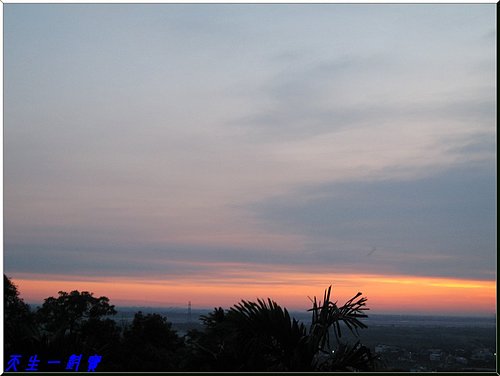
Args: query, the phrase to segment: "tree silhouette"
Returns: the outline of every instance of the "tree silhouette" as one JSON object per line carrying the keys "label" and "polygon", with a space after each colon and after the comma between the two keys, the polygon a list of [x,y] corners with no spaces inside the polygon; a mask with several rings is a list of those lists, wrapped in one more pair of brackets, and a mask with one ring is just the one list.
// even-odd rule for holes
{"label": "tree silhouette", "polygon": [[131,326],[124,330],[121,352],[121,366],[129,371],[170,371],[178,369],[178,359],[176,354],[183,346],[183,342],[177,335],[166,318],[158,314],[149,314],[145,315],[139,311],[135,315]]}
{"label": "tree silhouette", "polygon": [[35,348],[39,333],[35,324],[35,320],[34,315],[29,306],[19,296],[19,292],[16,285],[4,274],[4,352],[21,351],[28,351]]}
{"label": "tree silhouette", "polygon": [[109,304],[109,299],[103,296],[96,298],[90,293],[85,291],[80,292],[76,290],[69,293],[60,290],[57,298],[51,297],[47,298],[40,309],[37,312],[37,320],[42,326],[45,331],[49,332],[68,331],[70,335],[79,330],[84,322],[91,320],[98,320],[105,316],[117,314],[113,306]]}
{"label": "tree silhouette", "polygon": [[165,317],[155,314],[136,313],[132,323],[122,331],[110,317],[117,312],[104,295],[98,298],[85,291],[59,292],[58,297],[48,297],[34,315],[20,297],[16,286],[4,274],[5,324],[5,360],[12,353],[35,353],[43,357],[59,357],[70,354],[102,355],[103,360],[99,367],[99,371],[272,371],[276,372],[287,371],[374,371],[377,360],[361,342],[349,343],[344,340],[343,333],[346,329],[356,337],[359,330],[367,327],[361,320],[366,317],[366,300],[360,292],[341,306],[331,300],[331,286],[325,290],[322,300],[312,299],[311,322],[309,327],[290,316],[288,310],[270,299],[253,302],[243,300],[226,311],[220,307],[202,318],[203,330],[191,330],[184,338],[180,338]]}
{"label": "tree silhouette", "polygon": [[[370,309],[366,307],[367,298],[361,297],[362,293],[358,292],[354,297],[347,301],[344,305],[339,307],[336,302],[331,301],[331,286],[324,292],[323,301],[319,301],[314,297],[313,301],[313,306],[310,310],[312,313],[312,320],[309,337],[309,347],[311,351],[317,350],[314,355],[313,368],[317,370],[328,371],[366,371],[373,370],[376,365],[377,358],[371,354],[370,350],[366,347],[361,345],[359,341],[352,345],[347,344],[341,340],[342,332],[340,324],[343,323],[355,336],[359,336],[358,329],[368,328],[365,324],[358,319],[368,317],[364,312]],[[330,334],[332,330],[336,340],[336,345],[331,345]]]}
{"label": "tree silhouette", "polygon": [[[366,347],[357,342],[353,346],[341,341],[342,334],[341,324],[346,326],[355,336],[359,335],[358,330],[367,326],[358,319],[366,317],[366,299],[359,293],[340,307],[331,300],[331,286],[325,291],[323,301],[313,300],[311,325],[309,329],[290,316],[287,310],[272,300],[252,302],[243,300],[225,312],[220,308],[201,318],[206,328],[204,333],[190,332],[188,344],[193,348],[193,353],[199,357],[198,363],[208,364],[210,370],[217,371],[307,371],[370,370],[374,368],[376,359]],[[336,342],[332,343],[329,335],[333,331]]]}
{"label": "tree silhouette", "polygon": [[114,354],[120,342],[120,330],[115,321],[107,317],[116,314],[114,306],[109,304],[109,298],[102,296],[97,298],[87,291],[80,292],[76,290],[69,292],[59,291],[59,296],[46,298],[43,304],[36,312],[36,319],[41,333],[38,346],[42,356],[60,356],[74,353],[87,355],[98,354],[102,355],[104,359],[102,368],[107,366],[114,359]]}

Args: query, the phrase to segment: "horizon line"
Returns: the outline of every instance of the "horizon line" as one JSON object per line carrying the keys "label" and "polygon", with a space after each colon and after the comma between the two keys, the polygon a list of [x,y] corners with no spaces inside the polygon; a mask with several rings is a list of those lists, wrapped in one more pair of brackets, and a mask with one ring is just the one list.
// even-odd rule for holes
{"label": "horizon line", "polygon": [[[368,312],[366,318],[369,318],[373,316],[391,316],[414,317],[420,317],[465,318],[497,319],[497,312],[487,313],[479,313],[475,314],[465,313],[447,313],[425,312],[407,312],[385,311],[383,312],[372,313]],[[139,312],[140,309],[167,310],[181,310],[185,309],[187,315],[187,303],[185,306],[181,305],[159,306],[137,305],[125,305],[111,304],[116,308],[138,309]],[[210,312],[215,308],[221,307],[226,311],[235,305],[232,305],[226,308],[220,305],[217,307],[207,307],[203,306],[197,307],[191,307],[191,311],[205,311]],[[289,309],[283,306],[282,307],[287,309],[291,313],[302,313],[306,314],[308,313],[307,309],[302,310],[295,308]],[[24,302],[29,305],[32,306],[40,307],[43,303]]]}

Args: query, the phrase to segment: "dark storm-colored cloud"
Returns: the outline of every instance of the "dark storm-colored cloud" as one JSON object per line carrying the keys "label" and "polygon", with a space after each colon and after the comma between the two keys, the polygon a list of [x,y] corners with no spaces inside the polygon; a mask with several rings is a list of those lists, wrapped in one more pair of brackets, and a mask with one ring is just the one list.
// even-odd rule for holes
{"label": "dark storm-colored cloud", "polygon": [[[328,184],[305,189],[288,197],[277,197],[254,205],[253,209],[266,225],[280,231],[300,232],[312,240],[306,248],[312,258],[317,256],[319,260],[351,264],[359,260],[359,266],[364,272],[367,265],[373,273],[381,266],[380,272],[423,274],[437,274],[461,276],[490,277],[494,271],[496,243],[496,181],[492,171],[494,164],[490,163],[479,167],[458,168],[416,181],[381,181]],[[377,248],[375,254],[392,258],[373,264],[375,257],[368,260],[359,257],[373,246]]]}
{"label": "dark storm-colored cloud", "polygon": [[53,235],[34,243],[7,242],[5,264],[8,270],[19,272],[35,272],[51,274],[67,274],[133,276],[164,276],[203,275],[207,277],[224,274],[224,263],[249,264],[255,267],[298,267],[315,270],[359,273],[424,275],[463,278],[490,279],[494,277],[494,261],[496,245],[496,181],[489,171],[494,167],[490,164],[471,168],[460,168],[415,181],[389,181],[325,184],[301,189],[289,196],[277,197],[252,205],[250,209],[268,230],[304,236],[303,250],[283,252],[282,250],[181,245],[118,244],[102,239],[88,242],[81,232],[56,242]]}
{"label": "dark storm-colored cloud", "polygon": [[66,241],[57,243],[50,241],[40,241],[35,244],[21,243],[5,243],[6,252],[5,263],[8,270],[18,273],[29,273],[96,276],[102,275],[111,276],[117,276],[158,278],[165,277],[201,276],[205,278],[227,274],[231,272],[231,264],[236,264],[240,268],[244,268],[264,270],[271,267],[300,265],[305,259],[301,253],[283,253],[262,249],[198,246],[169,245],[159,246],[143,244],[139,247],[132,245],[121,245],[103,242],[99,244],[77,243],[70,238]]}

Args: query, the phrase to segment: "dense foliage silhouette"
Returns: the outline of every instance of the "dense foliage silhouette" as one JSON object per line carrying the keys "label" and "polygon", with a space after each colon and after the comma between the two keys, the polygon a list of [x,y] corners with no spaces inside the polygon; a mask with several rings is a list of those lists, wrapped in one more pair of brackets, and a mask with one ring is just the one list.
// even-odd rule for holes
{"label": "dense foliage silhouette", "polygon": [[150,314],[144,315],[139,311],[135,316],[131,325],[124,330],[120,355],[121,359],[120,364],[128,364],[129,369],[136,371],[173,371],[178,369],[179,358],[179,354],[184,344],[182,339],[178,337],[175,331],[171,329],[171,323],[167,322],[166,318],[158,314]]}
{"label": "dense foliage silhouette", "polygon": [[[255,302],[243,301],[226,311],[221,308],[217,308],[207,316],[202,317],[205,329],[203,332],[195,331],[189,333],[187,344],[193,349],[189,353],[194,357],[192,370],[203,365],[203,370],[213,371],[367,371],[375,369],[376,359],[367,348],[359,343],[349,344],[341,340],[342,334],[340,323],[344,323],[353,334],[358,335],[358,329],[367,327],[358,319],[366,317],[366,300],[358,294],[341,307],[330,300],[331,286],[325,291],[323,301],[313,300],[312,319],[309,329],[290,316],[289,312],[270,299]],[[336,341],[332,342],[330,338],[333,331]]]}
{"label": "dense foliage silhouette", "polygon": [[[357,336],[359,330],[367,327],[360,319],[366,317],[366,299],[359,293],[341,306],[331,300],[331,286],[325,290],[322,300],[312,299],[311,322],[309,327],[290,316],[289,311],[270,299],[253,302],[244,300],[227,310],[216,308],[209,314],[201,317],[203,330],[191,330],[181,339],[166,318],[158,314],[136,313],[131,324],[121,329],[111,317],[117,313],[106,297],[95,298],[92,293],[75,291],[68,293],[60,290],[58,297],[50,297],[33,313],[20,297],[16,286],[4,274],[5,320],[5,363],[11,354],[38,354],[42,357],[59,357],[71,354],[103,355],[98,371],[206,371],[210,372],[227,371],[367,371],[374,370],[378,363],[368,348],[358,343],[348,343],[342,339],[342,327]],[[42,364],[39,371],[46,370]]]}
{"label": "dense foliage silhouette", "polygon": [[29,306],[19,296],[19,292],[16,285],[8,278],[4,274],[4,353],[14,352],[17,349],[25,349],[28,351],[33,350],[36,346],[38,332],[35,323],[35,317]]}

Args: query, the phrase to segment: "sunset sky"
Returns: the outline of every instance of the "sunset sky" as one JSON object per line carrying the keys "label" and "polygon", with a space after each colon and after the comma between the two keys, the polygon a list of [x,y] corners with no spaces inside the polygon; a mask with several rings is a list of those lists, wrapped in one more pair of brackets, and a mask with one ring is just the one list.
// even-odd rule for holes
{"label": "sunset sky", "polygon": [[229,306],[244,298],[270,297],[293,309],[309,308],[309,296],[320,295],[330,283],[340,302],[362,291],[372,312],[493,315],[496,302],[496,4],[377,4],[269,5],[248,4],[64,5],[4,4],[4,272],[16,282],[25,301],[37,303],[61,290],[86,290],[109,297],[115,305],[185,306],[190,300],[194,307]]}

